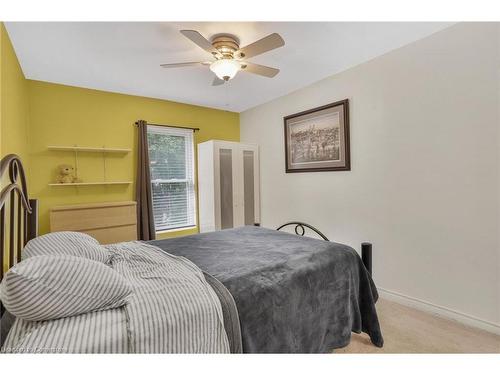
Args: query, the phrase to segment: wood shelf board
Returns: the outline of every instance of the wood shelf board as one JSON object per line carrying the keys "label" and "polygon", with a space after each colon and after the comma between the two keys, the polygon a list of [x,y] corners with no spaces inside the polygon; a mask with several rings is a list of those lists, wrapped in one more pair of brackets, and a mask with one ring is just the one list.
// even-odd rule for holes
{"label": "wood shelf board", "polygon": [[70,151],[91,152],[95,152],[100,153],[98,152],[111,153],[127,153],[131,152],[131,149],[121,148],[114,148],[96,147],[92,147],[70,146],[49,146],[47,147],[49,150],[56,151]]}

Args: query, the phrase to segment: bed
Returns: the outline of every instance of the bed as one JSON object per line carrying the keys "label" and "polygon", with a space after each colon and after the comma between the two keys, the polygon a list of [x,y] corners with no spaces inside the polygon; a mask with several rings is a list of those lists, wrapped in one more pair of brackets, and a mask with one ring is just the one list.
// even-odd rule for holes
{"label": "bed", "polygon": [[378,298],[376,288],[368,271],[356,251],[348,246],[336,243],[258,227],[247,226],[238,228],[149,242],[169,253],[187,258],[221,282],[234,297],[239,315],[244,353],[325,353],[348,344],[351,336],[351,331],[368,333],[376,346],[383,346],[383,341],[374,304]]}
{"label": "bed", "polygon": [[[119,350],[109,352],[197,352],[268,353],[324,353],[348,345],[352,332],[366,332],[375,346],[383,346],[383,341],[375,306],[378,296],[376,288],[371,277],[371,245],[363,244],[362,258],[349,246],[328,241],[322,233],[303,223],[288,223],[295,228],[295,234],[253,226],[158,241],[124,243],[104,246],[105,250],[113,254],[113,268],[129,278],[135,289],[127,303],[119,308],[106,310],[106,315],[127,333],[120,336]],[[163,327],[165,315],[152,308],[146,320],[143,315],[146,304],[157,306],[157,300],[146,302],[138,296],[147,295],[154,289],[156,299],[164,300],[167,294],[154,285],[144,284],[145,279],[151,281],[164,278],[173,265],[193,270],[192,278],[175,280],[178,286],[185,287],[190,282],[196,284],[201,300],[206,297],[206,306],[211,306],[210,325],[207,335],[217,335],[208,346],[197,346],[188,340],[173,351],[161,345],[172,332]],[[0,219],[0,243],[3,265],[8,253],[10,268],[20,260],[24,244],[37,236],[37,201],[29,199],[21,161],[16,155],[9,155],[1,161],[2,178],[6,174],[11,181],[2,189]],[[15,332],[24,332],[35,324],[40,326],[69,324],[78,317],[51,320],[42,324],[24,322],[20,317],[14,320]],[[136,272],[138,266],[133,261],[154,266],[154,273],[144,277],[144,271]],[[177,319],[175,324],[182,325],[182,330],[193,335],[189,320],[181,321]],[[314,231],[322,240],[303,236],[306,228]],[[93,352],[109,351],[100,346],[90,345],[86,350]],[[181,313],[191,314],[196,308],[180,306]],[[101,311],[78,316],[88,316],[87,324]],[[40,330],[44,338],[54,330]],[[186,299],[181,295],[176,305],[182,305]],[[85,352],[82,348],[75,347],[69,352]],[[8,313],[1,307],[2,321]],[[12,224],[6,229],[6,214]],[[10,329],[8,336],[12,343],[14,333]],[[218,302],[208,302],[213,294]],[[156,328],[145,327],[144,320]],[[219,337],[221,328],[226,337]],[[112,338],[100,337],[101,342]],[[171,296],[179,296],[178,290]],[[203,294],[200,288],[207,289]]]}

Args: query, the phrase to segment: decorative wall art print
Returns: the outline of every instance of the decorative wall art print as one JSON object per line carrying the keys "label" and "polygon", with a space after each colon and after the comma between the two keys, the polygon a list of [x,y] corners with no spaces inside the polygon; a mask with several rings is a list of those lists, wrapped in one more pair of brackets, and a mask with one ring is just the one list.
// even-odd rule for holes
{"label": "decorative wall art print", "polygon": [[348,99],[340,101],[285,117],[284,122],[286,173],[301,172],[330,171],[345,171],[350,170],[349,118],[349,107]]}

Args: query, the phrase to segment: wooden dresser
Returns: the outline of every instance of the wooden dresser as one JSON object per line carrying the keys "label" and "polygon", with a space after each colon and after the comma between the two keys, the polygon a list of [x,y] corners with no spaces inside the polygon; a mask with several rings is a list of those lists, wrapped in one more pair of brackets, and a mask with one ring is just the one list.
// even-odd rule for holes
{"label": "wooden dresser", "polygon": [[50,228],[51,232],[62,231],[74,231],[86,233],[97,239],[102,244],[106,244],[136,240],[137,238],[137,227],[136,202],[132,201],[126,201],[124,202],[115,202],[53,207],[50,211]]}

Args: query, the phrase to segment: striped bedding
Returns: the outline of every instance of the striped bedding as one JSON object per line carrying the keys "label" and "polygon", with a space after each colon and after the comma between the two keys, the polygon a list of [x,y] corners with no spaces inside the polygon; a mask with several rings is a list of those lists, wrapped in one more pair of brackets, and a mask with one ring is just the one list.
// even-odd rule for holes
{"label": "striped bedding", "polygon": [[31,257],[12,267],[0,284],[0,299],[9,312],[18,317],[30,321],[43,321],[79,315],[95,311],[100,311],[123,306],[132,290],[126,279],[107,265],[80,257],[63,255],[57,256],[48,255]]}
{"label": "striped bedding", "polygon": [[87,234],[76,232],[63,231],[50,233],[37,237],[29,241],[24,248],[22,254],[22,259],[24,260],[32,257],[44,255],[66,255],[75,256],[104,263],[107,262],[110,254],[105,248],[101,246],[97,240]]}
{"label": "striped bedding", "polygon": [[118,308],[78,315],[73,317],[37,322],[28,321],[17,318],[2,348],[2,352],[17,353],[21,352],[30,353],[229,353],[229,346],[224,326],[221,306],[216,294],[206,281],[201,270],[187,259],[167,254],[154,246],[139,242],[129,242],[105,246],[111,254],[110,265],[130,283],[133,291],[127,298],[127,304]]}

